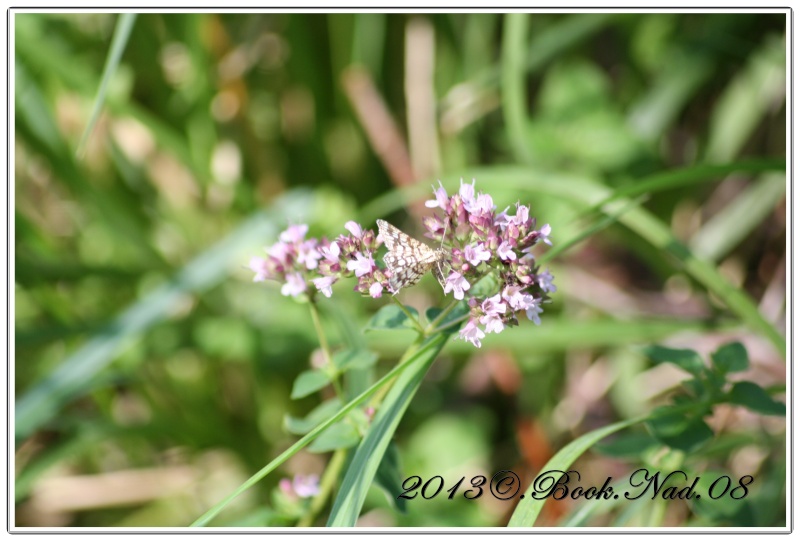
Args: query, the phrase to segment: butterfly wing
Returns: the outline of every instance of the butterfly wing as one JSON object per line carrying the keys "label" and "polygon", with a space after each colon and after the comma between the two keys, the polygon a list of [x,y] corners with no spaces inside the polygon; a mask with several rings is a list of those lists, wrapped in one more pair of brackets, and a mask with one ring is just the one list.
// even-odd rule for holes
{"label": "butterfly wing", "polygon": [[438,260],[438,254],[428,246],[407,235],[384,220],[377,220],[378,227],[388,251],[383,260],[392,275],[390,282],[393,288],[397,290],[416,284],[424,274],[430,270]]}

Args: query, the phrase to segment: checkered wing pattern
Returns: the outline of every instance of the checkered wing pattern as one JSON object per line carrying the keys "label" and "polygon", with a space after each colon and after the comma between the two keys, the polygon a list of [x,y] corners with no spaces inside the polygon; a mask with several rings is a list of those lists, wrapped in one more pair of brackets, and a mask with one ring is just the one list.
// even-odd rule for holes
{"label": "checkered wing pattern", "polygon": [[431,248],[425,244],[409,236],[387,222],[382,220],[377,220],[378,227],[388,251],[383,259],[386,266],[391,272],[390,284],[395,291],[416,284],[424,274],[433,269],[437,279],[443,287],[445,283],[442,268],[446,255],[444,250]]}

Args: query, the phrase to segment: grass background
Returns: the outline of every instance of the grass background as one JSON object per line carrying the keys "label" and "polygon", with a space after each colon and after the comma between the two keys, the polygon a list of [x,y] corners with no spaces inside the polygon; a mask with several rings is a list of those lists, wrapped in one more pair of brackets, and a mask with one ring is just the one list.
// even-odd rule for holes
{"label": "grass background", "polygon": [[[14,13],[16,525],[181,526],[191,522],[297,439],[284,430],[284,415],[303,417],[321,398],[289,399],[293,379],[307,367],[318,343],[305,306],[281,296],[275,284],[252,284],[244,266],[290,222],[308,222],[313,235],[339,235],[350,218],[368,226],[381,216],[419,235],[420,204],[438,178],[453,192],[462,176],[493,196],[501,209],[520,200],[542,224],[551,223],[557,256],[549,264],[558,288],[538,327],[527,324],[487,338],[482,349],[451,340],[422,384],[395,436],[404,475],[459,477],[512,469],[529,481],[554,451],[588,430],[635,416],[659,403],[681,380],[668,366],[649,366],[638,347],[655,342],[707,352],[734,338],[746,344],[754,367],[745,376],[779,392],[785,387],[786,143],[785,14],[328,14],[51,14]],[[748,512],[732,516],[673,503],[647,502],[580,515],[578,502],[549,502],[536,524],[773,526],[784,524],[785,422],[728,409],[714,413],[715,445],[687,461],[734,475],[753,474],[759,482]],[[513,506],[496,500],[413,500],[401,515],[376,488],[369,495],[359,524],[389,526],[490,526],[506,524]],[[360,298],[342,283],[321,309],[330,342],[362,341],[381,355],[377,373],[388,371],[413,337],[410,333],[360,333],[370,316],[386,302]],[[275,487],[282,476],[323,471],[326,456],[303,451],[224,511],[214,525],[291,525],[276,504]],[[626,453],[588,453],[576,467],[591,480],[622,479],[637,463],[662,464],[632,443]],[[402,295],[403,301],[422,310],[442,301],[436,281],[429,278]]]}

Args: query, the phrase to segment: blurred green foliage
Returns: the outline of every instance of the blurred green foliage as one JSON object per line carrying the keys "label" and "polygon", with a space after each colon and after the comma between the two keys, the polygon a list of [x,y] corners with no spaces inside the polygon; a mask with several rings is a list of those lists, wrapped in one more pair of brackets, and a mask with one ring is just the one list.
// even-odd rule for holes
{"label": "blurred green foliage", "polygon": [[[122,22],[116,13],[13,13],[14,45],[16,525],[181,526],[190,523],[296,440],[284,426],[286,415],[301,420],[327,397],[324,390],[292,401],[292,385],[319,345],[306,306],[281,296],[275,284],[253,284],[245,264],[288,223],[309,222],[312,236],[337,236],[348,219],[368,225],[385,215],[413,230],[403,208],[426,196],[436,177],[452,191],[463,173],[503,206],[528,202],[540,224],[553,224],[555,244],[577,242],[549,264],[559,287],[538,328],[528,324],[487,338],[482,349],[450,339],[413,399],[395,437],[402,475],[459,477],[511,468],[530,479],[539,466],[529,447],[556,450],[585,431],[639,414],[679,382],[629,347],[661,341],[711,352],[733,336],[747,344],[753,364],[748,376],[780,395],[785,301],[786,14],[767,14],[534,14],[515,18],[492,14],[143,13]],[[756,478],[748,516],[653,502],[584,514],[554,505],[536,524],[784,526],[785,426],[782,420],[741,416],[715,427],[716,439],[698,458],[719,472],[744,469]],[[493,526],[507,524],[512,503],[439,498],[409,501],[406,514],[397,512],[377,486],[367,493],[363,526]],[[381,360],[358,377],[385,373],[412,340],[412,332],[361,332],[384,301],[361,298],[342,283],[321,307],[324,327],[332,345],[375,349]],[[365,125],[379,116],[359,117],[346,76],[355,65],[366,74],[402,133],[430,132],[436,144],[410,150],[411,163],[418,164],[417,185],[402,189]],[[293,525],[293,512],[280,507],[280,476],[323,470],[325,455],[303,452],[224,511],[213,525]],[[651,446],[630,442],[621,454],[584,456],[582,470],[626,472],[642,461],[666,467]],[[429,87],[436,122],[429,126],[411,96],[409,58],[427,58],[434,66]],[[133,487],[148,487],[139,498],[91,490],[91,476],[133,471]],[[634,211],[626,201],[606,213],[614,218],[593,229],[593,208],[613,194],[633,193],[644,179],[653,180]],[[442,300],[437,284],[430,278],[401,296],[422,312]],[[98,497],[81,504],[57,491],[57,480]],[[687,245],[704,266],[680,256]],[[163,483],[148,483],[145,472],[156,472]],[[117,62],[111,53],[114,39],[122,53]]]}

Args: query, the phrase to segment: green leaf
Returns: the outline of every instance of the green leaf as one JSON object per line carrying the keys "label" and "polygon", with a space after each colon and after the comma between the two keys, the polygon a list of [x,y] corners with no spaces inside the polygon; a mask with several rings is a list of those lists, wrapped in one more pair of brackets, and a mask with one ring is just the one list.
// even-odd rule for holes
{"label": "green leaf", "polygon": [[402,498],[396,498],[401,491],[401,484],[403,479],[400,464],[400,455],[394,442],[390,442],[386,452],[380,464],[376,473],[375,480],[376,484],[382,488],[385,493],[390,504],[404,514],[407,510],[407,500]]}
{"label": "green leaf", "polygon": [[343,372],[352,369],[360,369],[367,368],[375,364],[378,358],[377,353],[364,349],[353,350],[353,348],[336,353],[333,358],[333,363],[337,370]]}
{"label": "green leaf", "polygon": [[[416,329],[413,323],[402,310],[397,305],[391,304],[383,307],[371,318],[367,325],[365,330],[381,330]],[[418,318],[418,312],[414,307],[406,306],[406,309]]]}
{"label": "green leaf", "polygon": [[707,398],[708,390],[701,379],[692,378],[682,382],[682,386],[687,390],[690,396],[686,396],[678,395],[673,398],[674,403],[678,404],[691,402],[693,400],[702,399]]}
{"label": "green leaf", "polygon": [[705,442],[713,437],[713,432],[703,420],[701,416],[689,415],[679,412],[671,412],[667,406],[656,410],[646,424],[652,435],[661,442],[672,448],[687,452],[693,451]]}
{"label": "green leaf", "polygon": [[329,374],[320,370],[308,370],[301,373],[294,382],[291,395],[292,399],[302,398],[330,384],[331,378]]}
{"label": "green leaf", "polygon": [[642,456],[648,449],[660,444],[653,436],[645,432],[634,432],[621,435],[606,443],[598,443],[594,448],[595,452],[608,456],[618,458],[634,458]]}
{"label": "green leaf", "polygon": [[729,394],[729,400],[731,403],[743,406],[755,412],[767,415],[785,415],[786,408],[785,404],[774,400],[763,388],[753,382],[745,381],[735,383]]}
{"label": "green leaf", "polygon": [[[585,451],[604,438],[614,433],[644,421],[641,417],[612,424],[583,435],[570,443],[553,456],[540,471],[545,472],[555,470],[568,471],[577,458],[581,456]],[[531,527],[535,522],[544,504],[547,499],[525,498],[519,502],[507,526],[512,527]],[[523,494],[531,494],[535,491],[532,483]]]}
{"label": "green leaf", "polygon": [[421,344],[413,345],[408,358],[400,365],[408,367],[397,379],[378,410],[364,438],[358,447],[343,479],[341,488],[332,507],[327,526],[343,527],[351,527],[355,525],[367,494],[393,435],[404,413],[415,394],[427,370],[448,340],[448,336],[442,333],[438,333],[429,337]]}
{"label": "green leaf", "polygon": [[673,364],[690,373],[696,375],[701,374],[705,367],[702,359],[698,353],[692,350],[686,349],[673,349],[658,345],[652,345],[645,348],[644,352],[650,359],[659,364],[666,363]]}
{"label": "green leaf", "polygon": [[360,441],[361,437],[356,427],[350,420],[346,418],[323,431],[315,441],[309,446],[308,450],[317,453],[322,453],[340,449],[345,449],[354,446]]}
{"label": "green leaf", "polygon": [[722,346],[716,351],[712,353],[711,358],[715,367],[724,373],[746,371],[749,365],[748,353],[744,346],[738,342],[734,342]]}
{"label": "green leaf", "polygon": [[305,417],[301,419],[287,415],[284,419],[284,426],[288,432],[297,435],[304,435],[321,423],[333,416],[341,407],[341,403],[337,397],[324,402],[316,407]]}
{"label": "green leaf", "polygon": [[715,394],[714,397],[715,399],[719,397],[719,395],[723,394],[722,389],[727,384],[727,380],[724,374],[723,374],[710,370],[706,372],[707,381],[709,385],[713,386]]}

